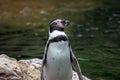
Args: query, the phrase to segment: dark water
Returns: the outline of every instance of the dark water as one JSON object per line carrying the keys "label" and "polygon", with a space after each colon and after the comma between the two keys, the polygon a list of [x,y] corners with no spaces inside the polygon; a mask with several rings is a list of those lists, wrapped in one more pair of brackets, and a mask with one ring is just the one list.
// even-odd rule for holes
{"label": "dark water", "polygon": [[78,59],[80,63],[82,70],[84,74],[85,75],[89,77],[93,80],[120,80],[120,26],[120,11],[119,0],[103,0],[99,1],[95,0],[80,0],[82,1],[77,0],[73,1],[67,0],[60,0],[62,1],[56,0],[57,1],[49,0],[50,1],[45,0],[41,1],[37,0],[33,1],[32,0],[28,1],[15,1],[13,0],[12,6],[10,8],[9,1],[10,0],[5,0],[7,1],[6,3],[0,0],[0,5],[1,3],[0,10],[0,54],[6,54],[12,57],[14,57],[18,59],[26,59],[38,57],[36,58],[42,58],[45,44],[47,40],[48,36],[48,33],[47,33],[50,21],[56,18],[61,18],[70,20],[71,22],[70,26],[65,29],[65,31],[69,38],[74,52]]}

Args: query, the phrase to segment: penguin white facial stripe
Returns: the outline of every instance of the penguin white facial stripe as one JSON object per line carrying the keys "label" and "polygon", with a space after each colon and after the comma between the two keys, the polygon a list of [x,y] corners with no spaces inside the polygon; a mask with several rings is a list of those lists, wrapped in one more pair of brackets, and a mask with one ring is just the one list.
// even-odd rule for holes
{"label": "penguin white facial stripe", "polygon": [[54,31],[51,33],[49,33],[49,40],[60,35],[62,35],[67,37],[65,33],[64,32],[55,30],[56,31]]}
{"label": "penguin white facial stripe", "polygon": [[55,22],[59,22],[63,20],[59,19],[56,19],[54,20],[53,20],[51,24]]}

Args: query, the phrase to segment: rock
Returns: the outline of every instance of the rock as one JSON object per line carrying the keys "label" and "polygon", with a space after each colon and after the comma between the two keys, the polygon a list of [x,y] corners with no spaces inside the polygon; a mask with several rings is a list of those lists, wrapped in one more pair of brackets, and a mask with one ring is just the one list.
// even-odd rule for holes
{"label": "rock", "polygon": [[[73,71],[72,80],[79,80],[78,75],[75,71]],[[83,75],[82,78],[83,76],[83,80],[92,80]]]}
{"label": "rock", "polygon": [[36,59],[24,60],[20,60],[19,63],[23,73],[26,77],[28,80],[40,80],[40,72],[41,68],[42,60],[35,58]]}
{"label": "rock", "polygon": [[23,79],[23,75],[20,67],[19,68],[19,63],[17,62],[18,61],[5,55],[0,55],[0,80],[22,80]]}
{"label": "rock", "polygon": [[[35,58],[33,59],[25,60],[21,60],[17,61],[16,59],[8,57],[8,56],[3,54],[1,55],[0,56],[0,80],[41,80],[40,77],[41,77],[40,74],[41,69],[42,61],[43,60]],[[77,73],[74,71],[73,70],[73,75],[72,79],[75,80],[79,80],[78,77]],[[87,78],[88,77],[83,76],[84,80],[91,80]]]}

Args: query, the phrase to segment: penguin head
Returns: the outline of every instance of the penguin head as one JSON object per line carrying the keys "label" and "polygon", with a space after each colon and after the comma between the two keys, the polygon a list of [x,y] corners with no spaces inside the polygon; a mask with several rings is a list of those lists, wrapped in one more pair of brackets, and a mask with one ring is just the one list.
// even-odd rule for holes
{"label": "penguin head", "polygon": [[50,33],[54,31],[54,30],[63,31],[64,31],[64,27],[68,26],[70,23],[68,20],[56,19],[54,20],[50,23]]}

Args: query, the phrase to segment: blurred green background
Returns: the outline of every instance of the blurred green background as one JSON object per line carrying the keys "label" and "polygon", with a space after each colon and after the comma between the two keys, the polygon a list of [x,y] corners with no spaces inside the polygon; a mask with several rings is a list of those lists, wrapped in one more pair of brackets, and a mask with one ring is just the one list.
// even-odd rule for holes
{"label": "blurred green background", "polygon": [[65,31],[68,36],[70,40],[71,45],[75,54],[78,59],[82,69],[83,74],[92,79],[93,80],[120,80],[120,0],[0,0],[0,54],[6,54],[17,59],[23,59],[38,58],[42,58],[44,49],[48,36],[48,29],[50,21],[56,18],[60,18],[70,20],[71,22],[70,26],[65,29]]}

